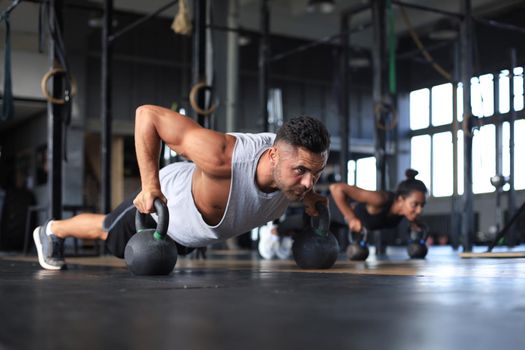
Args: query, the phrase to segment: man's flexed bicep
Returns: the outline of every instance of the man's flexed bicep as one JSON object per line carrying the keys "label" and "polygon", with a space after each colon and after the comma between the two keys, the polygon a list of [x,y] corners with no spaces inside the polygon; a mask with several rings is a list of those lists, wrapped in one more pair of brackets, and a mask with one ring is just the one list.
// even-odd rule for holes
{"label": "man's flexed bicep", "polygon": [[[181,146],[183,155],[195,163],[199,169],[200,169],[209,176],[222,178],[231,176],[231,162],[235,141],[235,137],[219,132],[199,127],[201,128],[190,130],[185,136]],[[174,148],[177,153],[177,148]]]}
{"label": "man's flexed bicep", "polygon": [[[160,149],[160,140],[164,141],[169,147],[179,154],[192,161],[205,172],[219,176],[226,171],[229,175],[231,155],[235,138],[225,134],[204,128],[191,119],[187,117],[168,109],[156,106],[147,105],[137,108],[135,131],[135,140],[139,169],[143,164],[145,173],[151,174],[154,166],[156,170],[155,176],[158,180],[158,160]],[[141,168],[141,179],[143,173]]]}
{"label": "man's flexed bicep", "polygon": [[159,198],[166,202],[165,198],[161,191],[159,175],[160,140],[164,141],[168,146],[179,154],[193,161],[202,172],[212,177],[228,177],[231,173],[231,158],[235,137],[204,128],[189,118],[166,108],[150,105],[146,105],[138,108],[136,112],[135,125],[135,143],[137,159],[141,180],[141,191],[133,202],[140,212],[146,213],[154,211],[153,200]]}

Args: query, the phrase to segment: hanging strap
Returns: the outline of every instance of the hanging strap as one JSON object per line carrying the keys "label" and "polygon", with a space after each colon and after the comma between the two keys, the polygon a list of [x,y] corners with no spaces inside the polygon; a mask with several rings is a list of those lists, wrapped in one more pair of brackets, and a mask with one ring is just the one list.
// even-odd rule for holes
{"label": "hanging strap", "polygon": [[392,8],[392,1],[388,0],[387,3],[388,35],[388,54],[389,76],[388,80],[389,84],[389,91],[391,95],[396,95],[397,91],[396,70],[396,45],[395,20]]}
{"label": "hanging strap", "polygon": [[2,115],[0,116],[0,120],[5,121],[12,117],[14,113],[14,108],[12,88],[11,65],[11,48],[10,29],[9,12],[5,12],[2,17],[2,19],[5,23],[5,37],[4,60],[4,85],[2,103]]}

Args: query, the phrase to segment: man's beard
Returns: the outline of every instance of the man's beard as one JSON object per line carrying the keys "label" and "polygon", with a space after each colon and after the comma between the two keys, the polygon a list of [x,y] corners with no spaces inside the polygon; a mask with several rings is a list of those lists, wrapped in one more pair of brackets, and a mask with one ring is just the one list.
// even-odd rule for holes
{"label": "man's beard", "polygon": [[292,201],[300,201],[304,199],[304,197],[308,191],[307,191],[303,188],[299,188],[295,187],[297,188],[292,188],[287,190],[283,190],[283,192],[286,198]]}

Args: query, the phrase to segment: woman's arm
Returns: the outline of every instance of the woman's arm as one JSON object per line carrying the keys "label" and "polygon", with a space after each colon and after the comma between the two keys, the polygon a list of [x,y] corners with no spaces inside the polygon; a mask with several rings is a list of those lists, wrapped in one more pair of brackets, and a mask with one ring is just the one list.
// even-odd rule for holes
{"label": "woman's arm", "polygon": [[348,202],[348,198],[349,198],[359,203],[362,203],[370,207],[379,208],[386,202],[387,198],[386,193],[378,191],[369,191],[355,186],[342,183],[335,183],[330,185],[330,191],[335,202],[352,231],[360,232],[362,225],[361,220],[357,217],[352,207]]}

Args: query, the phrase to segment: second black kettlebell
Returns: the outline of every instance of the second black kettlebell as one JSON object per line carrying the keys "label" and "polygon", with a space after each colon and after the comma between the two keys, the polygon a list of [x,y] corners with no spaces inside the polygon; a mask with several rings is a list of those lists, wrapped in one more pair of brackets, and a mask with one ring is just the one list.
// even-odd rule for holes
{"label": "second black kettlebell", "polygon": [[368,233],[366,228],[363,227],[359,233],[356,233],[356,238],[352,240],[352,235],[350,234],[351,241],[347,248],[347,254],[350,260],[355,261],[363,261],[367,259],[369,255],[369,250],[367,240]]}
{"label": "second black kettlebell", "polygon": [[428,237],[428,229],[425,225],[420,223],[420,230],[411,230],[410,237],[408,242],[407,249],[408,254],[411,259],[424,259],[428,252],[428,248],[426,244],[426,241]]}
{"label": "second black kettlebell", "polygon": [[335,236],[329,231],[330,219],[330,214],[327,206],[321,203],[317,203],[316,208],[319,213],[319,222],[317,228],[312,224],[313,218],[311,218],[305,213],[303,217],[303,229],[294,237],[294,241],[292,245],[292,251],[294,259],[299,267],[306,269],[327,269],[332,267],[335,263],[338,257],[339,249],[339,245]]}

